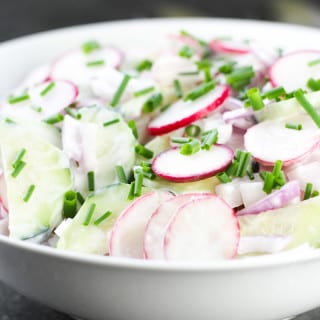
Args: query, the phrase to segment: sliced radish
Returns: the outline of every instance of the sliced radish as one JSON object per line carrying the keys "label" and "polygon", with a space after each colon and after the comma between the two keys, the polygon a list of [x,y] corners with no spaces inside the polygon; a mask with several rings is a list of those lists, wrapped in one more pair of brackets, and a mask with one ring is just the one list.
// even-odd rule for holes
{"label": "sliced radish", "polygon": [[[74,84],[68,81],[55,81],[53,82],[48,81],[32,87],[28,92],[30,99],[22,101],[19,103],[11,104],[7,102],[1,105],[0,109],[1,115],[23,117],[34,119],[44,119],[53,116],[62,111],[71,104],[75,102],[78,95],[78,89]],[[52,82],[54,85],[45,95],[41,94]]]}
{"label": "sliced radish", "polygon": [[134,201],[121,213],[113,227],[110,234],[109,247],[111,256],[138,258],[143,258],[143,243],[144,231],[149,218],[161,203],[173,197],[171,193],[163,191],[153,191],[155,192],[150,192],[140,197]]}
{"label": "sliced radish", "polygon": [[[95,50],[89,54],[85,54],[81,49],[69,51],[61,56],[53,63],[50,75],[51,79],[60,79],[72,81],[78,85],[87,84],[90,79],[104,74],[110,68],[118,68],[121,64],[123,59],[122,54],[118,49],[111,47],[105,47],[101,49]],[[98,61],[102,62],[95,65],[88,66],[87,64],[93,63]]]}
{"label": "sliced radish", "polygon": [[50,65],[41,65],[33,70],[23,81],[20,85],[19,88],[23,89],[22,90],[33,87],[34,86],[40,84],[49,80],[50,74]]}
{"label": "sliced radish", "polygon": [[149,220],[145,230],[144,237],[144,255],[145,259],[153,259],[164,260],[163,241],[167,225],[179,207],[184,204],[191,200],[206,197],[211,194],[205,193],[192,193],[188,194],[179,195],[164,202],[160,205],[152,215]]}
{"label": "sliced radish", "polygon": [[[284,166],[287,166],[296,163],[312,152],[318,145],[320,141],[320,131],[310,117],[302,114],[301,116],[293,117],[282,120],[268,120],[260,123],[248,129],[244,137],[245,148],[260,162],[266,165],[273,165],[276,160],[282,160]],[[302,124],[302,130],[294,130],[286,128],[286,123],[297,123]]]}
{"label": "sliced radish", "polygon": [[202,54],[202,49],[199,43],[195,40],[188,36],[179,34],[170,34],[167,38],[173,42],[172,47],[177,50],[174,50],[175,53],[179,53],[179,50],[182,48],[180,47],[186,46],[190,47],[195,50],[196,55],[200,58],[201,58]]}
{"label": "sliced radish", "polygon": [[170,181],[179,182],[195,181],[213,176],[217,173],[223,171],[232,162],[234,155],[233,150],[225,145],[215,145],[209,150],[201,150],[194,154],[190,155],[182,155],[179,148],[174,147],[165,151],[164,151],[154,158],[152,165],[152,170],[160,177]]}
{"label": "sliced radish", "polygon": [[292,52],[283,56],[274,63],[269,70],[269,77],[271,82],[274,87],[281,86],[285,88],[288,93],[299,88],[306,88],[307,81],[311,78],[318,79],[320,78],[320,64],[316,63],[312,65],[312,61],[318,60],[320,57],[320,51],[314,50],[303,50],[299,51]]}
{"label": "sliced radish", "polygon": [[212,51],[217,53],[232,54],[247,54],[251,51],[250,47],[247,43],[239,41],[228,39],[215,39],[211,41],[209,45]]}
{"label": "sliced radish", "polygon": [[258,213],[283,207],[287,205],[292,201],[300,197],[300,187],[298,181],[291,181],[286,184],[280,189],[272,193],[259,201],[248,207],[237,212],[237,216],[252,214],[258,214]]}
{"label": "sliced radish", "polygon": [[184,260],[195,261],[212,260],[231,259],[236,255],[239,241],[239,224],[233,210],[222,200],[214,195],[203,198],[192,200],[183,205],[179,208],[168,226],[164,239],[164,254],[166,259],[171,260]]}
{"label": "sliced radish", "polygon": [[248,236],[240,237],[238,252],[239,255],[254,253],[275,253],[284,250],[289,244],[292,240],[292,237],[288,236],[270,236]]}
{"label": "sliced radish", "polygon": [[177,129],[188,125],[195,121],[204,117],[212,111],[222,104],[229,94],[229,87],[225,86],[217,86],[215,89],[201,97],[193,101],[186,101],[180,100],[175,103],[168,109],[162,113],[149,124],[148,130],[151,135],[159,135],[167,133]]}

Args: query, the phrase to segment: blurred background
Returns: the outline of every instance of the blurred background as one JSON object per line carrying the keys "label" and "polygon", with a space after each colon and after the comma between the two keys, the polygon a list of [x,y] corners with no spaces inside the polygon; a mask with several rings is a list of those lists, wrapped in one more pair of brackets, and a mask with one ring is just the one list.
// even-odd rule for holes
{"label": "blurred background", "polygon": [[147,17],[201,16],[218,17],[231,17],[253,19],[281,21],[316,26],[320,26],[320,0],[270,0],[266,1],[258,0],[138,0],[0,0],[0,41],[27,34],[65,26],[118,19],[127,19]]}

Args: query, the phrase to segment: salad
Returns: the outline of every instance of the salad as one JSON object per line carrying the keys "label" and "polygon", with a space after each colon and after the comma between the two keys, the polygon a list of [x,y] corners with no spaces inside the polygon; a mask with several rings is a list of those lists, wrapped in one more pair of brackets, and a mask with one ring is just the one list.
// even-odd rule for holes
{"label": "salad", "polygon": [[209,261],[242,258],[252,255],[273,254],[302,246],[317,248],[320,243],[320,113],[320,51],[308,50],[284,52],[278,48],[264,47],[254,39],[213,38],[206,41],[182,29],[180,33],[168,35],[151,49],[126,51],[94,40],[86,41],[47,64],[37,67],[0,102],[0,233],[15,239],[34,242],[64,250],[102,255],[140,259]]}

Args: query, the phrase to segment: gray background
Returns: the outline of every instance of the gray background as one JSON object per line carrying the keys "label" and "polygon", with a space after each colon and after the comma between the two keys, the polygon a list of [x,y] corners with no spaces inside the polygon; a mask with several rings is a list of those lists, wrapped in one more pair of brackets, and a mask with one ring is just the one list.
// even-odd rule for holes
{"label": "gray background", "polygon": [[[0,42],[5,40],[32,33],[65,26],[118,19],[126,19],[146,17],[194,16],[231,17],[281,21],[310,25],[320,27],[320,0],[271,0],[267,1],[251,0],[170,0],[125,0],[12,0],[0,0]],[[0,283],[0,320],[65,320],[72,319],[65,315],[61,314],[24,297]],[[320,319],[320,308],[295,318],[299,320],[313,320]]]}

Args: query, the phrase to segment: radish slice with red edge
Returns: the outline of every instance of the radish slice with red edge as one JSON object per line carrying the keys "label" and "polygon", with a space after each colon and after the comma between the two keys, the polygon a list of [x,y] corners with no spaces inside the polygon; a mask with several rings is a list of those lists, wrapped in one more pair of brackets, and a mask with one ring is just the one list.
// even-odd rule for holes
{"label": "radish slice with red edge", "polygon": [[121,51],[112,47],[105,47],[88,54],[84,53],[81,49],[69,51],[61,56],[53,63],[50,75],[51,79],[60,79],[72,81],[78,85],[88,84],[88,81],[92,78],[105,74],[107,68],[118,68],[121,64],[123,59]]}
{"label": "radish slice with red edge", "polygon": [[209,261],[229,259],[233,258],[237,252],[240,233],[238,220],[233,211],[223,200],[216,196],[212,195],[207,197],[192,200],[181,206],[177,211],[168,226],[164,239],[164,256],[168,260],[205,261]]}
{"label": "radish slice with red edge", "polygon": [[210,112],[214,110],[223,103],[229,94],[229,87],[225,86],[216,86],[215,89],[193,101],[188,101],[180,100],[175,103],[168,109],[162,113],[152,121],[149,123],[148,130],[151,135],[158,135],[165,134],[188,125],[197,120],[207,116]]}
{"label": "radish slice with red edge", "polygon": [[[282,160],[285,167],[296,163],[300,161],[310,154],[319,145],[320,139],[320,131],[310,117],[306,115],[301,115],[294,117],[288,118],[281,120],[267,120],[255,125],[248,129],[244,136],[244,141],[245,149],[252,154],[253,157],[262,164],[271,166],[278,160]],[[295,130],[286,128],[286,123],[296,123],[302,125],[302,130]]]}
{"label": "radish slice with red edge", "polygon": [[173,197],[171,193],[163,191],[153,191],[155,192],[150,192],[138,198],[129,205],[119,216],[112,229],[110,234],[109,245],[110,255],[120,257],[143,258],[143,243],[144,231],[149,218],[161,203]]}
{"label": "radish slice with red edge", "polygon": [[179,148],[175,147],[164,151],[155,157],[152,163],[152,169],[154,173],[164,179],[175,182],[186,182],[199,180],[213,176],[227,168],[234,158],[234,151],[225,145],[213,145],[210,150],[201,150],[191,155],[182,155]]}
{"label": "radish slice with red edge", "polygon": [[50,80],[50,65],[42,65],[36,68],[29,74],[27,76],[20,85],[19,88],[23,89],[30,88],[34,86]]}
{"label": "radish slice with red edge", "polygon": [[316,50],[302,50],[289,53],[283,56],[274,63],[270,68],[268,73],[271,84],[275,87],[279,86],[283,86],[287,92],[291,92],[300,88],[306,88],[307,81],[311,78],[318,79],[320,78],[320,64],[315,62],[320,59],[320,51]]}
{"label": "radish slice with red edge", "polygon": [[300,189],[299,182],[294,180],[287,183],[280,189],[275,191],[269,195],[252,205],[248,207],[237,212],[238,217],[239,216],[251,214],[258,214],[265,211],[272,210],[283,207],[287,205],[292,201],[296,199],[300,199]]}
{"label": "radish slice with red edge", "polygon": [[211,194],[207,193],[192,193],[186,194],[179,195],[164,202],[160,205],[152,215],[149,220],[146,227],[144,235],[144,259],[153,259],[164,260],[163,241],[167,225],[179,207],[184,204],[191,200],[206,197]]}
{"label": "radish slice with red edge", "polygon": [[243,42],[238,41],[229,39],[213,39],[209,44],[210,47],[213,52],[227,54],[246,54],[250,53],[251,50],[249,45]]}

